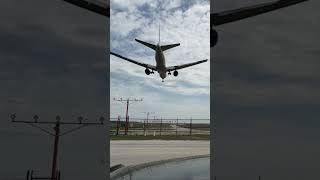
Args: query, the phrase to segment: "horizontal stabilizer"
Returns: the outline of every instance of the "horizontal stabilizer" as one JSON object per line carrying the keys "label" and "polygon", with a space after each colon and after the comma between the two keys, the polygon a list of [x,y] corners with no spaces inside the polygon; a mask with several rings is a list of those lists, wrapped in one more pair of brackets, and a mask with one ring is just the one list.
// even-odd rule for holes
{"label": "horizontal stabilizer", "polygon": [[170,49],[174,47],[176,47],[180,45],[180,43],[175,44],[163,45],[161,47],[162,51],[164,51]]}
{"label": "horizontal stabilizer", "polygon": [[154,50],[156,50],[156,45],[151,44],[137,39],[135,39],[136,41]]}

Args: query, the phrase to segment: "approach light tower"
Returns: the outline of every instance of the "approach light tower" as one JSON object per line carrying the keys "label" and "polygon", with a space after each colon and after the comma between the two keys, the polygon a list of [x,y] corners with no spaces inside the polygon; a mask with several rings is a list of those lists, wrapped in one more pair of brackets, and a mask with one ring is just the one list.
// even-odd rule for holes
{"label": "approach light tower", "polygon": [[[40,119],[38,115],[34,115],[32,120],[31,121],[25,120],[16,120],[17,115],[16,117],[15,113],[10,115],[11,121],[13,123],[22,123],[27,124],[35,128],[37,128],[46,133],[54,137],[53,155],[52,162],[51,176],[50,178],[46,177],[33,177],[33,171],[31,171],[31,175],[28,169],[27,176],[27,180],[30,179],[45,179],[56,180],[60,180],[60,171],[57,170],[57,160],[58,154],[59,138],[62,136],[66,135],[82,128],[86,127],[90,125],[103,125],[105,120],[103,116],[102,116],[95,122],[89,122],[88,119],[84,119],[84,117],[80,116],[78,118],[78,122],[68,122],[62,121],[62,117],[58,115],[55,117],[56,121],[39,121],[39,118]],[[64,132],[60,132],[60,127],[64,125],[68,125],[77,126]],[[53,132],[42,127],[39,126],[42,125],[53,125]]]}
{"label": "approach light tower", "polygon": [[125,102],[126,104],[126,115],[125,130],[125,135],[127,135],[128,131],[129,115],[128,117],[129,104],[132,104],[136,102],[140,102],[144,100],[142,98],[140,99],[132,98],[134,99],[126,98],[128,99],[118,98],[120,99],[113,98],[114,101]]}

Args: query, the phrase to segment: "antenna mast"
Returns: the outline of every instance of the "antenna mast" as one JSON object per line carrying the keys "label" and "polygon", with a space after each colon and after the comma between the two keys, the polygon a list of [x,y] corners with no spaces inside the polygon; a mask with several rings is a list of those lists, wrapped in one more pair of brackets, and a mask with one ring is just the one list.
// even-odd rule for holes
{"label": "antenna mast", "polygon": [[[41,179],[60,180],[60,171],[57,170],[57,163],[58,153],[59,139],[60,137],[73,132],[82,128],[86,127],[90,125],[103,125],[105,120],[103,116],[101,116],[97,122],[89,122],[81,116],[78,117],[78,122],[68,122],[62,121],[62,117],[58,115],[56,117],[56,121],[37,121],[39,120],[39,116],[38,115],[34,115],[33,117],[33,121],[23,120],[16,120],[16,115],[14,114],[10,114],[11,122],[16,123],[23,123],[39,129],[44,132],[54,137],[54,146],[52,163],[51,176],[50,178],[44,177],[34,177],[33,174],[33,170],[30,172],[28,169],[27,176],[27,180]],[[71,129],[64,132],[60,132],[60,127],[63,125],[72,125],[77,127]],[[52,132],[42,127],[39,126],[41,125],[54,125],[53,132]]]}

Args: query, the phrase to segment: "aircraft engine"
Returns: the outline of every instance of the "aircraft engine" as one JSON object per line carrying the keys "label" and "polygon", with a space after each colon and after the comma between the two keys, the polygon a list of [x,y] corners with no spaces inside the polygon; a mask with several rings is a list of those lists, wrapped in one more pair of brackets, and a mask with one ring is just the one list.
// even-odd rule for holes
{"label": "aircraft engine", "polygon": [[149,69],[147,68],[145,71],[146,74],[149,75],[151,74],[149,73],[151,73]]}
{"label": "aircraft engine", "polygon": [[218,40],[218,33],[215,29],[211,28],[210,33],[210,47],[213,47],[217,44]]}
{"label": "aircraft engine", "polygon": [[173,73],[174,76],[178,76],[178,71],[175,70]]}

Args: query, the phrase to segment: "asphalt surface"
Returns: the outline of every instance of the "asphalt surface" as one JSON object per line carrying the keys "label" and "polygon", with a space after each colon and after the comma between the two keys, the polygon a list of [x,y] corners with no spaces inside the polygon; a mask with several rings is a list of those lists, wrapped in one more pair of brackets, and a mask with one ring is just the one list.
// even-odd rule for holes
{"label": "asphalt surface", "polygon": [[144,140],[136,141],[130,140],[128,141],[124,140],[119,141],[110,141],[110,166],[118,164],[122,164],[127,166],[132,165],[155,161],[164,160],[174,158],[184,157],[189,156],[210,154],[210,141],[176,141],[154,140]]}

